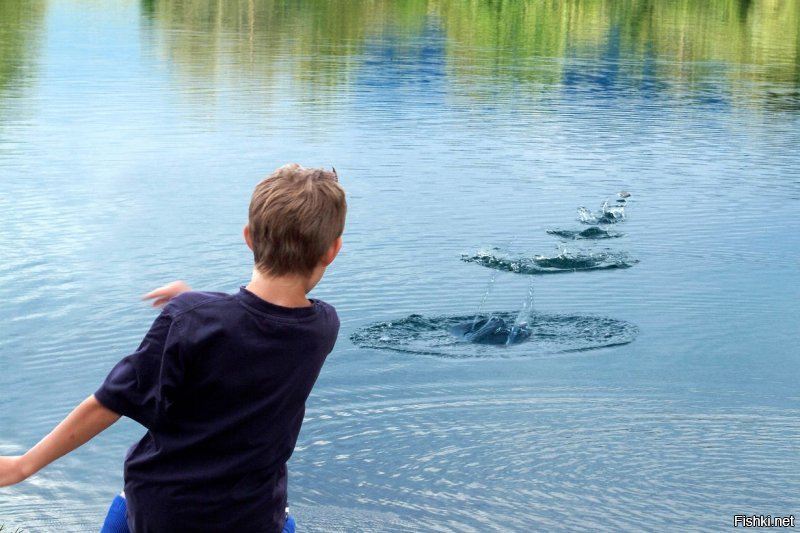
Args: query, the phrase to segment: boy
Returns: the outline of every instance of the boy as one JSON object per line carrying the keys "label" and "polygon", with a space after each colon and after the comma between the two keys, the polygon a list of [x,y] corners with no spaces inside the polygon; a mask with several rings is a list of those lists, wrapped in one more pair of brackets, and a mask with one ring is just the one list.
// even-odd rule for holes
{"label": "boy", "polygon": [[[253,252],[255,264],[250,283],[236,294],[188,292],[172,297],[136,351],[119,362],[96,392],[77,407],[52,432],[21,457],[0,457],[0,487],[19,482],[81,445],[126,415],[148,428],[144,437],[128,451],[124,470],[128,525],[133,532],[214,531],[281,532],[286,521],[287,467],[303,420],[305,403],[325,359],[334,346],[340,324],[334,308],[324,302],[305,298],[340,251],[347,203],[335,173],[291,164],[280,168],[256,186],[252,196],[244,239]],[[181,289],[175,285],[161,292],[156,304],[163,303]]]}

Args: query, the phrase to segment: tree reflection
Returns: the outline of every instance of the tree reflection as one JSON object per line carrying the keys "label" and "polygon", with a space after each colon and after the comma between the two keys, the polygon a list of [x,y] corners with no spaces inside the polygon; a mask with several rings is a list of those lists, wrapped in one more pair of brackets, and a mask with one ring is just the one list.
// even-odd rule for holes
{"label": "tree reflection", "polygon": [[30,71],[36,52],[39,36],[40,24],[45,10],[43,2],[36,0],[22,2],[10,1],[0,1],[0,97],[4,94],[8,89],[30,77]]}
{"label": "tree reflection", "polygon": [[[693,96],[709,83],[736,85],[737,98],[775,104],[775,93],[768,98],[760,85],[791,87],[785,94],[795,95],[800,84],[800,3],[775,0],[529,0],[142,0],[142,11],[151,24],[151,44],[187,74],[204,80],[250,73],[260,80],[288,74],[303,91],[324,93],[328,89],[352,83],[359,69],[420,56],[434,34],[440,39],[445,72],[455,81],[466,81],[464,94],[479,94],[487,85],[469,83],[478,76],[495,90],[514,82],[524,83],[531,94],[593,83],[605,91],[636,89],[641,92],[671,92]],[[721,86],[720,95],[729,92]]]}

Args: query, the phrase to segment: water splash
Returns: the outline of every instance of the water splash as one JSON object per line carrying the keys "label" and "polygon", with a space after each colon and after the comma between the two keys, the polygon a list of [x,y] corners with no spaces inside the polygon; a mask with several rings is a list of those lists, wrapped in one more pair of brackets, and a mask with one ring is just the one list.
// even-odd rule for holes
{"label": "water splash", "polygon": [[[536,313],[527,325],[521,327],[512,342],[508,342],[510,330],[509,324],[514,324],[519,313],[503,312],[493,314],[478,321],[478,330],[473,329],[474,315],[428,317],[414,314],[402,319],[372,324],[358,330],[351,335],[350,340],[359,347],[449,358],[527,357],[588,350],[631,343],[638,334],[638,327],[628,322],[600,316],[571,314],[567,315]],[[479,331],[477,335],[466,334]]]}
{"label": "water splash", "polygon": [[[470,262],[498,270],[524,274],[545,274],[581,271],[629,268],[638,262],[623,252],[616,252],[611,250],[596,252],[570,252],[564,249],[554,256],[514,257],[498,253],[487,252],[482,250],[473,255],[462,254],[461,259],[465,262]],[[500,250],[495,248],[496,252]]]}
{"label": "water splash", "polygon": [[527,324],[521,325],[514,323],[510,326],[503,318],[492,315],[487,318],[482,318],[478,316],[471,322],[462,323],[449,328],[449,332],[456,337],[461,338],[471,343],[490,345],[509,345],[521,342],[530,336],[530,331],[526,328]]}
{"label": "water splash", "polygon": [[485,292],[479,304],[473,323],[473,329],[476,327],[484,305],[487,299],[490,294],[495,283],[498,271],[493,271],[490,277],[489,283]]}
{"label": "water splash", "polygon": [[509,333],[506,345],[514,344],[519,339],[530,336],[528,329],[529,323],[533,317],[534,291],[534,278],[530,276],[528,293]]}
{"label": "water splash", "polygon": [[602,224],[613,224],[621,222],[625,220],[625,203],[623,198],[623,202],[618,202],[619,205],[609,206],[607,199],[599,211],[593,212],[589,209],[585,207],[578,207],[578,216],[581,223],[593,225]]}
{"label": "water splash", "polygon": [[[483,307],[495,284],[498,270],[494,270],[491,274],[489,282],[486,290],[478,306],[472,326],[472,330],[476,330],[478,327],[478,323],[481,317]],[[508,244],[509,250],[513,245],[517,238],[517,235],[514,235]]]}
{"label": "water splash", "polygon": [[586,229],[577,231],[565,230],[548,230],[546,233],[569,239],[603,239],[623,237],[624,233],[612,232],[599,226],[619,223],[626,219],[625,207],[631,195],[628,191],[621,191],[617,193],[616,205],[609,205],[609,199],[605,200],[600,210],[595,213],[585,207],[578,207],[578,218],[580,222],[592,226]]}
{"label": "water splash", "polygon": [[578,240],[584,239],[589,240],[595,240],[617,238],[624,236],[623,233],[609,231],[598,226],[590,226],[590,227],[580,231],[564,230],[547,230],[548,234],[553,235],[567,239]]}

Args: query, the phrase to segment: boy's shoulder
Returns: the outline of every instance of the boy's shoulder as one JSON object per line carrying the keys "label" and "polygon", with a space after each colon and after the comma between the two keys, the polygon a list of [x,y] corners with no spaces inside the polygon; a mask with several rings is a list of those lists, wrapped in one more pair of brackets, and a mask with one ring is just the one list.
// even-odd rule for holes
{"label": "boy's shoulder", "polygon": [[177,326],[176,334],[189,343],[201,343],[204,338],[218,336],[221,332],[242,339],[261,339],[266,331],[282,331],[282,335],[291,330],[294,338],[306,338],[317,337],[324,340],[323,344],[330,344],[326,353],[332,349],[340,327],[340,322],[334,307],[320,299],[313,299],[311,307],[291,308],[281,307],[262,300],[242,287],[238,293],[230,294],[226,293],[194,291],[183,293],[173,298],[162,311],[162,319]]}
{"label": "boy's shoulder", "polygon": [[312,299],[312,307],[294,308],[286,308],[272,304],[259,298],[242,287],[238,293],[231,294],[222,292],[198,291],[190,291],[179,294],[170,300],[163,310],[163,314],[175,319],[196,311],[204,315],[230,313],[231,307],[238,308],[245,308],[262,315],[268,315],[274,319],[287,319],[293,322],[299,320],[310,319],[321,314],[331,317],[338,322],[338,317],[335,309],[331,304],[319,299]]}
{"label": "boy's shoulder", "polygon": [[174,318],[202,306],[215,303],[229,303],[233,300],[233,295],[221,292],[197,291],[189,291],[179,294],[170,300],[163,310],[164,314],[170,315]]}

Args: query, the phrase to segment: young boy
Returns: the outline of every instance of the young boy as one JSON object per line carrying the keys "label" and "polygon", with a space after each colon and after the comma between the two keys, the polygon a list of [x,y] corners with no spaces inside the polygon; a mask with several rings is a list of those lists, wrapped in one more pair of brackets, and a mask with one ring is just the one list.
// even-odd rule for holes
{"label": "young boy", "polygon": [[322,301],[305,298],[340,251],[346,211],[345,195],[334,173],[292,164],[280,168],[256,186],[252,196],[244,239],[253,252],[255,265],[250,283],[236,294],[186,292],[169,299],[181,289],[177,284],[151,296],[161,296],[156,304],[170,300],[137,349],[113,368],[101,387],[67,416],[53,431],[21,457],[0,457],[0,486],[18,483],[94,437],[125,415],[141,423],[149,431],[128,451],[124,471],[128,526],[132,532],[213,531],[281,532],[286,520],[287,468],[304,416],[305,403],[325,359],[334,346],[340,324],[334,308]]}

